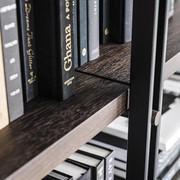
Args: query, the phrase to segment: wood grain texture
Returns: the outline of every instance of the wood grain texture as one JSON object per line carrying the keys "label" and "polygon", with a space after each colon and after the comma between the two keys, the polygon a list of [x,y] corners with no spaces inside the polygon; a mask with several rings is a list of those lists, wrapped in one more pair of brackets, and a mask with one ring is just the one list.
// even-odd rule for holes
{"label": "wood grain texture", "polygon": [[61,103],[56,101],[44,99],[40,99],[35,102],[32,102],[27,108],[24,116],[11,124],[7,127],[0,131],[0,160],[1,164],[0,169],[0,179],[26,180],[30,179],[34,180],[38,180],[43,177],[62,161],[79,148],[79,146],[83,144],[89,140],[99,132],[113,120],[113,119],[126,110],[127,92],[128,86],[94,77],[77,73],[76,95]]}
{"label": "wood grain texture", "polygon": [[[88,63],[77,69],[78,71],[97,76],[105,78],[111,80],[121,82],[127,84],[131,83],[130,82],[130,70],[131,48],[131,43],[128,43],[124,44],[113,44],[105,45],[101,46],[101,54],[100,58],[97,59]],[[169,20],[168,35],[167,48],[166,61],[164,73],[164,79],[166,79],[172,74],[176,71],[180,69],[180,60],[178,60],[180,56],[180,0],[177,0],[175,4],[175,13],[173,18]]]}
{"label": "wood grain texture", "polygon": [[107,79],[121,82],[126,83],[128,84],[130,81],[130,64],[131,48],[131,44],[129,43],[125,43],[127,44],[113,44],[105,45],[101,46],[101,54],[100,58],[99,58],[84,65],[77,70],[86,73],[95,75],[100,77],[107,78]]}

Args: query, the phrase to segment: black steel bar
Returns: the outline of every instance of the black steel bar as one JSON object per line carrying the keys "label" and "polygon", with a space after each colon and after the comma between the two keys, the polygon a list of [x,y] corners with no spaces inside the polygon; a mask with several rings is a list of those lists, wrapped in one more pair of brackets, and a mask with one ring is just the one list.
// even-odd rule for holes
{"label": "black steel bar", "polygon": [[[154,87],[153,109],[154,110],[159,111],[161,114],[162,109],[163,89],[163,69],[165,64],[166,52],[167,43],[168,25],[168,0],[160,0],[159,10],[158,29],[157,43],[156,58],[155,74]],[[160,124],[157,126],[152,125],[151,132],[150,154],[149,159],[149,167],[148,180],[156,180],[157,178],[158,156],[159,144]]]}
{"label": "black steel bar", "polygon": [[152,110],[154,81],[156,49],[157,31],[159,0],[134,0],[133,15],[133,26],[132,49],[131,66],[130,105],[129,127],[128,142],[128,153],[127,176],[127,180],[147,180],[148,176],[149,149],[150,145],[151,123]]}

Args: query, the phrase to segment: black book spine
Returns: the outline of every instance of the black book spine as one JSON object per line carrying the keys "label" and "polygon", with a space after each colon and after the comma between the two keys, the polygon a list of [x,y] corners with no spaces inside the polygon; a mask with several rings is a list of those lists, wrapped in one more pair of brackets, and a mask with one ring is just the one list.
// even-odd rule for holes
{"label": "black book spine", "polygon": [[113,0],[112,2],[111,0],[110,9],[110,14],[111,26],[111,30],[110,28],[111,34],[112,42],[118,43],[122,43],[123,41],[123,20],[124,8],[123,10],[124,3],[123,5],[124,0]]}
{"label": "black book spine", "polygon": [[89,58],[90,61],[97,59],[100,55],[100,50],[99,43],[100,45],[99,38],[99,0],[88,0],[88,36]]}
{"label": "black book spine", "polygon": [[81,66],[86,63],[88,62],[88,30],[87,13],[88,13],[87,10],[87,0],[78,0],[78,41],[79,47],[78,45],[79,57],[79,66]]}
{"label": "black book spine", "polygon": [[73,44],[74,60],[74,67],[77,68],[78,66],[78,37],[77,22],[77,0],[73,0]]}
{"label": "black book spine", "polygon": [[75,79],[74,75],[73,52],[73,17],[72,13],[73,9],[72,1],[68,0],[59,0],[55,1],[49,0],[43,1],[45,0],[35,1],[36,20],[37,30],[36,28],[37,40],[38,67],[39,71],[39,86],[40,96],[44,96],[61,100],[65,100],[66,99],[73,94],[74,81]]}
{"label": "black book spine", "polygon": [[35,22],[36,32],[35,36],[36,40],[36,50],[38,69],[38,76],[39,80],[38,83],[39,91],[39,95],[44,97],[57,98],[57,66],[57,51],[56,40],[57,42],[56,33],[57,35],[56,26],[57,24],[55,19],[56,15],[55,1],[49,0],[43,1],[45,0],[40,0],[36,1],[36,0],[34,1],[35,15]]}
{"label": "black book spine", "polygon": [[34,18],[34,5],[33,0],[17,0],[18,10],[18,18],[20,47],[20,55],[21,59],[22,75],[23,88],[24,100],[26,102],[28,102],[36,97],[38,93],[37,71],[37,65],[35,53],[35,39]]}
{"label": "black book spine", "polygon": [[0,3],[0,17],[1,29],[3,46],[4,62],[5,75],[7,96],[8,101],[9,117],[10,121],[12,121],[16,119],[22,115],[24,110],[21,79],[20,61],[19,54],[19,49],[17,23],[17,15],[16,4],[15,0],[1,0]]}
{"label": "black book spine", "polygon": [[133,0],[115,0],[111,1],[111,22],[111,33],[112,41],[118,43],[125,43],[131,41],[132,31],[132,20],[133,4]]}
{"label": "black book spine", "polygon": [[110,28],[110,0],[100,0],[100,43],[102,44],[106,44],[110,42],[110,33],[111,35]]}
{"label": "black book spine", "polygon": [[100,141],[104,143],[106,143],[113,146],[124,149],[128,150],[127,149],[127,140],[117,137],[111,135],[103,132],[100,133],[94,137],[94,139]]}
{"label": "black book spine", "polygon": [[59,45],[59,50],[58,48],[60,62],[59,60],[58,62],[59,66],[59,71],[58,69],[59,75],[58,80],[60,80],[60,82],[58,88],[58,92],[62,92],[58,95],[63,101],[73,95],[74,91],[73,92],[74,86],[75,77],[74,74],[74,65],[73,58],[74,60],[73,47],[73,5],[71,0],[59,0],[59,24],[59,30],[60,34],[58,43]]}

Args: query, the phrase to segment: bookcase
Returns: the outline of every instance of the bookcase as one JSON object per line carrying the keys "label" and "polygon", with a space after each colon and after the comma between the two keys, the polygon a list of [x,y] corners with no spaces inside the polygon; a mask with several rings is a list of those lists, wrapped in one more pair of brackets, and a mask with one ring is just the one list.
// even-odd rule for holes
{"label": "bookcase", "polygon": [[[179,60],[180,56],[180,1],[177,0],[174,20],[168,23],[167,16],[167,1],[161,0],[134,0],[133,25],[133,37],[132,44],[129,43],[121,45],[106,45],[101,48],[101,57],[76,70],[77,82],[76,91],[75,95],[63,102],[59,102],[45,99],[39,99],[29,104],[25,111],[25,115],[12,123],[7,127],[0,131],[0,175],[1,179],[32,179],[34,180],[43,178],[46,175],[56,166],[63,161],[83,144],[87,142],[118,116],[122,114],[128,110],[130,115],[129,130],[128,160],[127,179],[150,180],[155,179],[155,174],[157,154],[157,149],[162,99],[162,85],[163,81],[180,68],[180,64]],[[167,45],[167,54],[166,51],[166,43]]]}

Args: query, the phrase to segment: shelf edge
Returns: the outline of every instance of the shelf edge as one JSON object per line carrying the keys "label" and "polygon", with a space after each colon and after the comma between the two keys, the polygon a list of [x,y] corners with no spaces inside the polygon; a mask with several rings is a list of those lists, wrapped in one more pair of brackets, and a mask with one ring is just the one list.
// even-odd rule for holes
{"label": "shelf edge", "polygon": [[[16,179],[21,180],[27,179],[27,177],[31,177],[31,179],[36,180],[42,179],[45,176],[54,168],[59,164],[62,162],[74,152],[82,145],[88,141],[97,134],[117,117],[126,111],[126,104],[122,104],[127,101],[127,92],[124,92],[119,96],[105,106],[74,129],[63,137],[63,138],[58,141],[50,146],[45,150],[26,164],[6,178],[8,180]],[[78,139],[79,139],[79,143],[73,144],[73,139],[75,136],[77,140]],[[68,143],[68,142],[72,142],[72,143]],[[93,124],[94,126],[91,125]]]}

